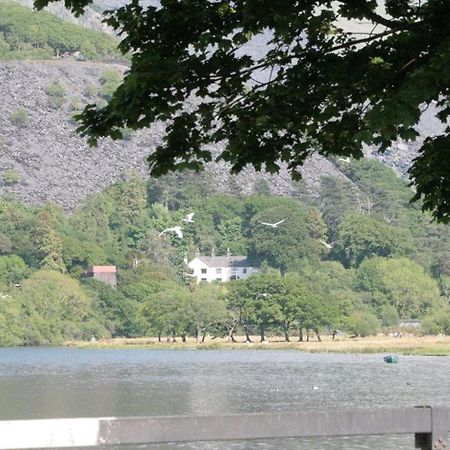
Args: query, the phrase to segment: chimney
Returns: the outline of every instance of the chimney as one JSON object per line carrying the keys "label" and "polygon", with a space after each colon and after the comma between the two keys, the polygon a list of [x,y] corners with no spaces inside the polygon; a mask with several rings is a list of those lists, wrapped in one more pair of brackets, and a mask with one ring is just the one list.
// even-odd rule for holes
{"label": "chimney", "polygon": [[229,258],[231,257],[231,252],[229,248],[227,248],[226,257]]}
{"label": "chimney", "polygon": [[215,257],[215,250],[213,247],[211,250],[211,257]]}

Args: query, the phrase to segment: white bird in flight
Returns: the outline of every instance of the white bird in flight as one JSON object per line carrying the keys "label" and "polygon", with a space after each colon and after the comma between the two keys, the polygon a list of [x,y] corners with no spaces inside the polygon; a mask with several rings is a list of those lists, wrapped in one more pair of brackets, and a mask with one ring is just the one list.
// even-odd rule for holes
{"label": "white bird in flight", "polygon": [[322,240],[318,241],[321,243],[329,249],[331,249],[333,247],[333,243],[331,244],[328,243]]}
{"label": "white bird in flight", "polygon": [[182,218],[183,222],[190,223],[194,223],[193,217],[195,213],[188,213],[190,214],[186,214],[186,215],[183,219]]}
{"label": "white bird in flight", "polygon": [[287,220],[287,218],[286,218],[274,223],[270,223],[258,221],[258,223],[274,228],[277,228],[278,226],[279,225]]}
{"label": "white bird in flight", "polygon": [[178,237],[182,239],[183,238],[183,234],[180,226],[173,226],[175,227],[170,227],[164,230],[160,233],[159,233],[157,237],[159,237],[164,234],[170,232],[175,232],[175,233]]}

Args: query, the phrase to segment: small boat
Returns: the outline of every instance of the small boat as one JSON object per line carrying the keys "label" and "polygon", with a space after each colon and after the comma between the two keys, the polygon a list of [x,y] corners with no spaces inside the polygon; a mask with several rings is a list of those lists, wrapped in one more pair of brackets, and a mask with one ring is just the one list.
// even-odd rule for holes
{"label": "small boat", "polygon": [[398,361],[398,357],[394,355],[388,355],[383,358],[386,363],[397,363]]}

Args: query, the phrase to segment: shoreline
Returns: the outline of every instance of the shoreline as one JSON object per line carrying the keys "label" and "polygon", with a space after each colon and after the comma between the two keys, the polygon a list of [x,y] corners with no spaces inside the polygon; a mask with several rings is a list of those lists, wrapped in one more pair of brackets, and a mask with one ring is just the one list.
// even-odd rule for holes
{"label": "shoreline", "polygon": [[247,344],[242,337],[236,337],[237,342],[233,343],[224,338],[206,339],[204,343],[196,342],[195,338],[188,338],[184,344],[179,337],[176,342],[160,342],[154,337],[101,339],[95,342],[79,341],[66,341],[63,346],[87,349],[118,349],[181,350],[185,349],[212,350],[234,349],[271,350],[293,350],[312,353],[358,353],[362,354],[379,353],[393,353],[403,355],[434,356],[450,356],[450,336],[413,336],[395,337],[378,335],[373,337],[356,338],[342,337],[333,341],[330,336],[324,336],[321,343],[314,339],[309,342],[298,342],[296,338],[290,342],[286,342],[280,338],[276,337],[269,338],[267,342],[260,343],[258,337],[252,337],[253,342]]}

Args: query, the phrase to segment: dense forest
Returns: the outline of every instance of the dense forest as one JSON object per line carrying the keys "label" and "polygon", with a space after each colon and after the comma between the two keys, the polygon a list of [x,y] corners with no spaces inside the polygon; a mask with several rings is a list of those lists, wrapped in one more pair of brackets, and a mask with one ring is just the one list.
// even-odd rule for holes
{"label": "dense forest", "polygon": [[0,0],[0,59],[16,60],[49,59],[61,56],[72,55],[79,51],[78,57],[82,59],[102,61],[122,61],[123,58],[117,48],[118,43],[116,39],[106,34],[86,29],[76,25],[65,22],[49,13],[35,11],[7,0]]}
{"label": "dense forest", "polygon": [[[259,334],[263,340],[274,333],[288,340],[342,331],[361,336],[395,328],[400,319],[421,319],[423,333],[450,333],[450,227],[433,223],[422,213],[418,204],[410,204],[411,190],[393,171],[375,160],[335,161],[349,178],[323,177],[319,199],[308,195],[301,183],[293,185],[292,198],[274,197],[266,183],[260,182],[257,195],[241,196],[239,185],[228,195],[218,193],[208,175],[185,173],[146,181],[133,173],[124,174],[122,180],[99,194],[92,195],[81,208],[68,214],[52,204],[37,207],[25,206],[9,196],[2,197],[0,203],[0,344],[5,345],[57,344],[67,339],[84,339],[117,336],[202,337],[208,334],[233,338],[235,334]],[[229,248],[233,254],[248,255],[260,269],[259,274],[243,280],[220,284],[193,284],[184,260],[192,258],[195,252],[224,254]],[[118,287],[114,289],[98,281],[80,277],[87,265],[112,264],[118,266]],[[183,240],[170,233],[157,237],[164,228],[178,224],[183,226]],[[260,221],[276,221],[284,218],[285,222],[275,229],[261,225]],[[188,212],[195,212],[194,223],[186,224],[181,220]]]}

